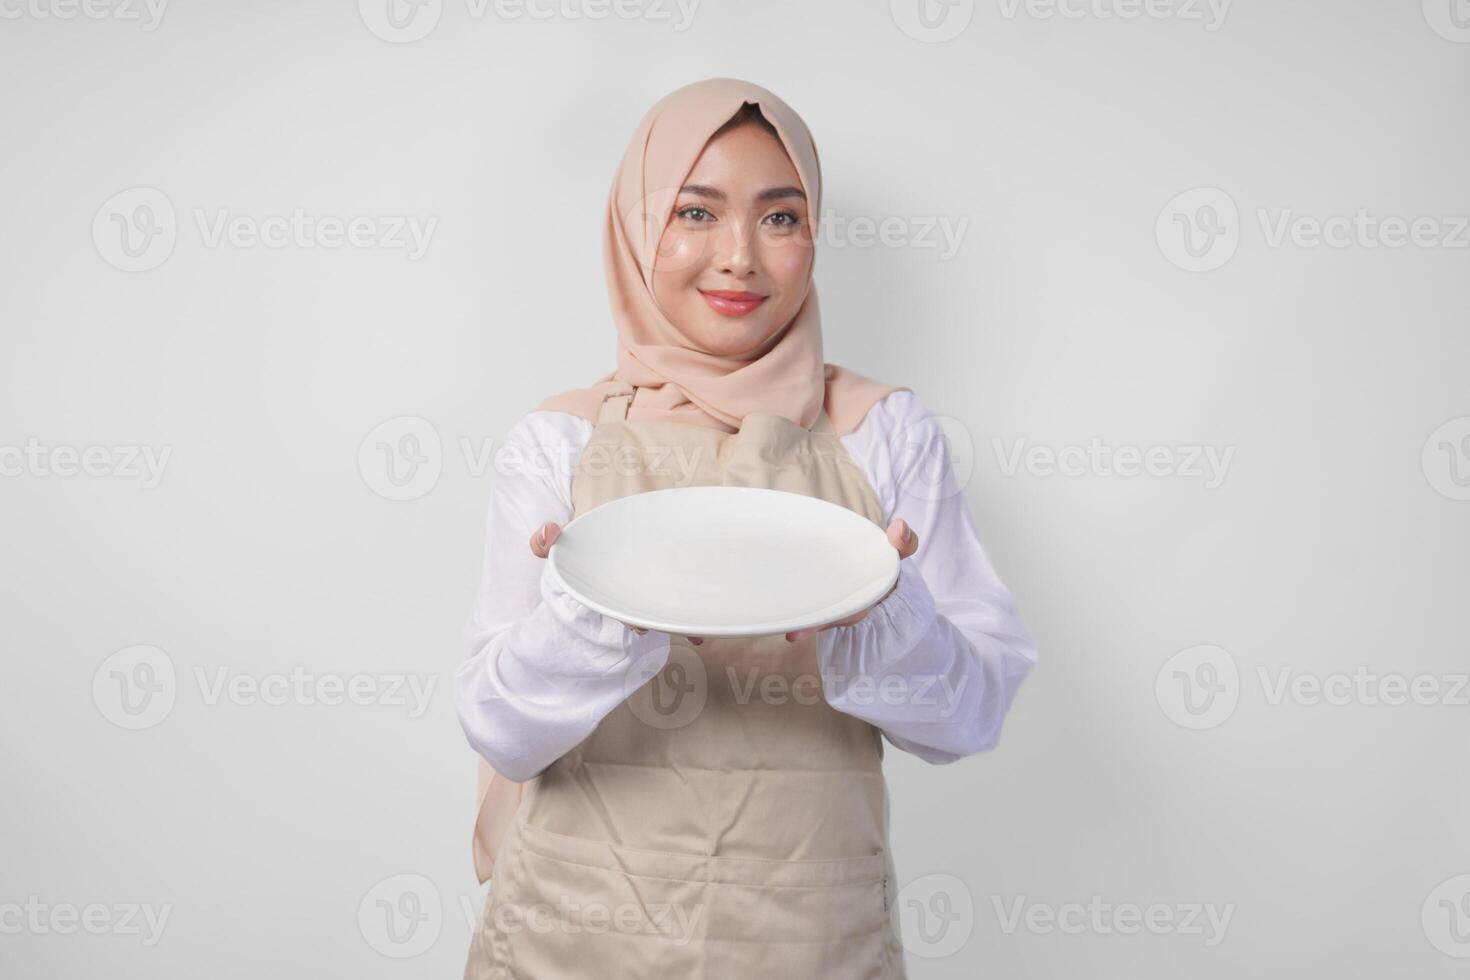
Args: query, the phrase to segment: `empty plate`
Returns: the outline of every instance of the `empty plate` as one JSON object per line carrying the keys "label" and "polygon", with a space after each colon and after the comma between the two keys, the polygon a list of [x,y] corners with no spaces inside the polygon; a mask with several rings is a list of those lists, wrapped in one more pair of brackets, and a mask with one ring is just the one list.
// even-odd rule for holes
{"label": "empty plate", "polygon": [[773,635],[829,623],[865,609],[886,595],[899,575],[899,558],[884,529],[849,508],[801,493],[739,486],[696,486],[642,492],[616,499],[580,514],[564,527],[549,551],[550,570],[566,591],[593,610],[628,624],[675,634],[709,637]]}

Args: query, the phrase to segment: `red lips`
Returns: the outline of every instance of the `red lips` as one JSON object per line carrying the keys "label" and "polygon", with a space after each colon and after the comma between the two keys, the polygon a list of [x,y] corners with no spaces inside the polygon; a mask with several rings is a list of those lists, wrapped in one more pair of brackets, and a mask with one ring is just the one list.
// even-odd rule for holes
{"label": "red lips", "polygon": [[701,290],[701,294],[709,305],[717,312],[727,316],[744,316],[758,308],[767,298],[763,295],[746,291],[716,290]]}

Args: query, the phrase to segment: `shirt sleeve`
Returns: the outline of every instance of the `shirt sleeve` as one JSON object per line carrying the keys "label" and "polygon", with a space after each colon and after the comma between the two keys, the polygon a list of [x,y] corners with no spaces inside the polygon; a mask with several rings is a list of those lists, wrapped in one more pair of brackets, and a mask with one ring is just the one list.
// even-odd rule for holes
{"label": "shirt sleeve", "polygon": [[531,779],[590,735],[600,721],[664,665],[669,654],[670,635],[653,629],[641,634],[589,608],[564,591],[549,570],[549,562],[532,554],[528,541],[537,528],[549,521],[564,525],[571,519],[570,474],[591,431],[591,424],[569,413],[538,411],[525,416],[513,427],[495,458],[496,475],[490,495],[483,573],[464,635],[467,654],[453,677],[456,711],[469,743],[496,771],[517,782]]}
{"label": "shirt sleeve", "polygon": [[897,587],[859,622],[818,632],[818,654],[827,701],[835,708],[870,721],[894,746],[940,765],[996,746],[1004,719],[1021,684],[1037,660],[1035,645],[1019,617],[1010,593],[997,576],[979,540],[965,496],[954,471],[949,444],[940,423],[911,391],[899,390],[878,402],[855,434],[850,449],[867,467],[886,513],[885,524],[902,517],[919,535],[918,551],[901,562]]}

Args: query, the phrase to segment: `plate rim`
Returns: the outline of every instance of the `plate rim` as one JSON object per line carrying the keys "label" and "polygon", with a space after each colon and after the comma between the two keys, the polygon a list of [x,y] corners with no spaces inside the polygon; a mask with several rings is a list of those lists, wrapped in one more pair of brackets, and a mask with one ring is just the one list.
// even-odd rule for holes
{"label": "plate rim", "polygon": [[[763,495],[782,494],[815,502],[819,506],[834,507],[854,516],[883,536],[892,553],[891,574],[885,576],[880,584],[859,589],[809,615],[765,622],[734,628],[700,626],[695,623],[670,620],[652,620],[627,615],[572,588],[561,573],[554,558],[560,534],[548,550],[547,567],[556,584],[580,603],[602,615],[628,625],[673,634],[720,638],[757,637],[784,633],[825,624],[871,606],[886,596],[901,574],[899,553],[887,540],[886,531],[857,511],[816,495],[773,488],[711,484],[688,487],[667,487],[624,495],[584,511],[564,526],[563,531],[604,507],[651,494],[686,493],[693,491]],[[852,611],[833,615],[829,611],[850,606]]]}

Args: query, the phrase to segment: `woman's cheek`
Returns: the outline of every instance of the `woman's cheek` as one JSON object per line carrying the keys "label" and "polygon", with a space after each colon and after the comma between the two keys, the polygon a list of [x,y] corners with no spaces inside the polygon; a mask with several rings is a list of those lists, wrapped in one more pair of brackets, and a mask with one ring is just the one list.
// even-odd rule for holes
{"label": "woman's cheek", "polygon": [[803,237],[789,233],[779,236],[772,236],[768,241],[764,250],[767,257],[767,267],[779,278],[786,282],[800,282],[805,279],[811,263],[813,250],[809,241]]}
{"label": "woman's cheek", "polygon": [[658,272],[665,275],[696,271],[700,267],[707,236],[682,234],[672,231],[665,235],[661,241],[655,267]]}

